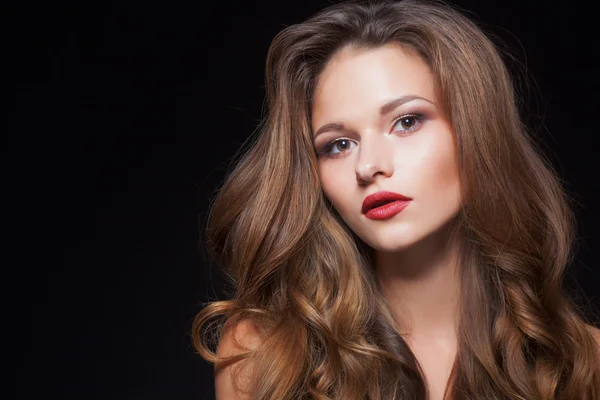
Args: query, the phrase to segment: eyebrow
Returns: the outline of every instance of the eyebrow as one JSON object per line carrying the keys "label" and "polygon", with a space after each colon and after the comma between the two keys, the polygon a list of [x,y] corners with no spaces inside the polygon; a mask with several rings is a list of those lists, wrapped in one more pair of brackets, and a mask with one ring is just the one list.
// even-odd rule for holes
{"label": "eyebrow", "polygon": [[[383,105],[380,109],[380,116],[384,116],[398,107],[408,102],[415,100],[423,100],[429,103],[434,104],[433,102],[425,98],[415,95],[406,95],[390,101]],[[344,130],[344,125],[340,123],[334,122],[333,123],[329,123],[322,126],[315,132],[314,138],[327,131]]]}

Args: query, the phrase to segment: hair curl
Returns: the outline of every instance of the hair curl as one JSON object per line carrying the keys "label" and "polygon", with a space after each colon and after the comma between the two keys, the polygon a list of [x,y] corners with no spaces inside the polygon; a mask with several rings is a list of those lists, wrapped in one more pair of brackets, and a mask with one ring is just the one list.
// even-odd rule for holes
{"label": "hair curl", "polygon": [[[569,399],[590,400],[600,398],[600,376],[595,342],[585,323],[582,311],[563,293],[562,282],[575,235],[575,220],[568,199],[552,167],[520,118],[513,81],[498,46],[470,19],[454,7],[440,1],[399,1],[346,2],[329,6],[306,21],[286,27],[271,41],[266,64],[267,114],[258,136],[243,152],[211,205],[206,231],[209,255],[218,263],[235,286],[233,299],[208,303],[196,316],[192,332],[195,348],[206,361],[224,363],[251,358],[254,373],[249,390],[255,399],[427,399],[427,390],[419,363],[400,335],[383,298],[367,248],[342,221],[323,194],[320,185],[310,123],[311,102],[317,78],[334,53],[346,46],[367,50],[394,42],[422,58],[433,72],[438,103],[451,124],[457,146],[463,205],[455,228],[463,240],[460,253],[462,291],[458,351],[445,398],[496,399]],[[260,346],[229,359],[220,359],[209,349],[208,340],[218,338],[219,330],[207,330],[207,324],[221,315],[230,323],[251,320],[260,331]]]}

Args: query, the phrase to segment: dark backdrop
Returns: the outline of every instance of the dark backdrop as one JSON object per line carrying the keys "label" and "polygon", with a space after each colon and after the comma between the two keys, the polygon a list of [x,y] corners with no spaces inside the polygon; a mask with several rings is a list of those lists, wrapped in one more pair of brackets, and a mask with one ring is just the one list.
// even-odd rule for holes
{"label": "dark backdrop", "polygon": [[[4,272],[4,331],[10,335],[6,343],[17,398],[108,399],[214,399],[212,366],[194,354],[189,336],[192,319],[204,301],[226,298],[222,277],[205,262],[200,240],[199,224],[205,216],[210,196],[223,178],[229,159],[262,118],[264,61],[270,40],[284,26],[301,21],[329,2],[325,1],[149,2],[87,0],[47,2],[15,1],[8,5],[3,63],[10,71],[5,75],[10,98],[2,152],[6,236]],[[597,154],[599,73],[597,21],[590,4],[578,0],[553,8],[544,1],[457,1],[510,46],[530,75],[528,122],[536,127],[576,204],[579,222],[577,254],[569,277],[576,277],[593,308],[600,308],[596,293],[600,274],[594,252],[599,241],[600,211],[599,163]]]}

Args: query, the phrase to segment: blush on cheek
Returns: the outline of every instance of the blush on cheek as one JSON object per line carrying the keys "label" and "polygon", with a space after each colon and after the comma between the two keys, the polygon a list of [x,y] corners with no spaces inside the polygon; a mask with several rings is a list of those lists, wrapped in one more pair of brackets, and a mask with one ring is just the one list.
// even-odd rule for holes
{"label": "blush on cheek", "polygon": [[330,168],[320,168],[320,175],[321,185],[325,194],[329,200],[333,203],[337,203],[338,199],[342,200],[346,195],[347,197],[350,187],[347,183],[344,183],[343,179],[339,171],[335,171]]}
{"label": "blush on cheek", "polygon": [[432,168],[433,177],[431,175],[431,188],[434,192],[435,197],[442,199],[453,203],[456,197],[460,197],[459,183],[457,166],[451,154],[448,154],[439,159],[437,163]]}
{"label": "blush on cheek", "polygon": [[440,131],[440,135],[434,135],[434,141],[430,142],[426,152],[423,156],[420,163],[423,170],[430,171],[432,175],[441,181],[445,181],[448,179],[455,178],[457,174],[457,166],[454,145],[452,138],[449,132]]}

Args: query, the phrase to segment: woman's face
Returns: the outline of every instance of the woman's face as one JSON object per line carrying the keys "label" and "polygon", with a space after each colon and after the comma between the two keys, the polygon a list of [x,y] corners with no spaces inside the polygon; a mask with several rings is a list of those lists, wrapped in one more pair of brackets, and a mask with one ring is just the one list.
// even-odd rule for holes
{"label": "woman's face", "polygon": [[[376,250],[390,252],[402,250],[444,227],[457,213],[461,204],[455,146],[451,127],[436,106],[433,77],[427,65],[419,58],[403,51],[399,45],[390,44],[376,49],[366,50],[343,49],[328,64],[319,77],[313,100],[312,117],[312,129],[315,146],[318,153],[318,169],[324,193],[346,223],[363,241]],[[363,202],[366,197],[380,191],[394,192],[412,199],[407,202],[397,202],[369,213],[363,213]],[[393,213],[404,206],[399,213]]]}

